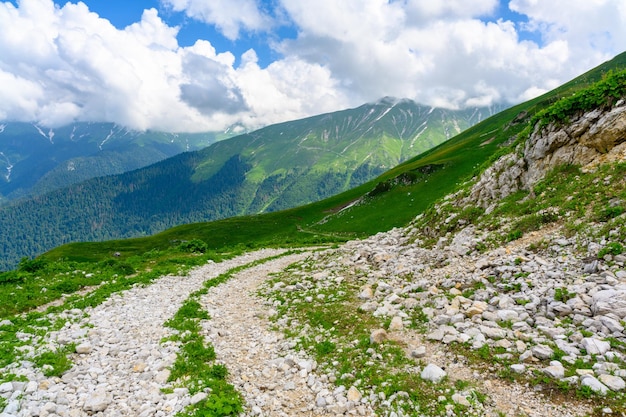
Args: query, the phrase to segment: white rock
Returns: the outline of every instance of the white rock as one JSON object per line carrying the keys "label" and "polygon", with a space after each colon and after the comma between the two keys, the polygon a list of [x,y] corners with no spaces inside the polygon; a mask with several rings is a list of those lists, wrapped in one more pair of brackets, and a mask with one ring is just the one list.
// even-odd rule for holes
{"label": "white rock", "polygon": [[593,337],[587,337],[589,338],[584,338],[581,342],[582,347],[586,350],[588,354],[593,355],[603,355],[610,350],[610,343]]}
{"label": "white rock", "polygon": [[425,357],[427,352],[425,346],[420,346],[411,351],[411,356],[414,358],[420,358]]}
{"label": "white rock", "polygon": [[438,366],[434,364],[428,364],[421,373],[420,375],[422,379],[430,381],[436,383],[440,382],[447,375],[445,371]]}
{"label": "white rock", "polygon": [[88,342],[84,342],[78,345],[77,345],[75,349],[76,353],[81,354],[87,354],[91,352],[92,350],[92,345]]}
{"label": "white rock", "polygon": [[526,370],[526,366],[523,364],[514,364],[510,366],[510,367],[512,371],[518,374],[523,374]]}
{"label": "white rock", "polygon": [[626,318],[626,290],[618,290],[610,289],[608,290],[603,290],[599,291],[593,295],[591,309],[594,315],[604,315],[609,313],[613,313],[621,319]]}
{"label": "white rock", "polygon": [[208,394],[204,392],[199,392],[197,393],[191,397],[190,402],[190,404],[196,404],[202,401],[208,397]]}
{"label": "white rock", "polygon": [[601,395],[606,395],[609,390],[607,387],[594,377],[590,375],[584,375],[582,379],[581,385],[589,387],[593,391]]}
{"label": "white rock", "polygon": [[541,360],[548,359],[549,359],[554,355],[554,351],[549,347],[544,345],[536,345],[531,348],[531,352],[534,357]]}
{"label": "white rock", "polygon": [[347,393],[347,400],[355,403],[360,401],[362,397],[362,396],[361,392],[356,388],[357,387],[351,386]]}
{"label": "white rock", "polygon": [[620,391],[626,389],[626,382],[621,377],[607,374],[601,374],[598,378],[601,382],[609,388],[614,391]]}
{"label": "white rock", "polygon": [[471,405],[472,404],[468,401],[467,397],[459,393],[455,393],[452,397],[452,400],[456,403],[466,407],[470,407]]}
{"label": "white rock", "polygon": [[112,400],[112,395],[102,390],[98,390],[90,395],[85,401],[83,409],[88,412],[95,412],[104,411],[111,404]]}
{"label": "white rock", "polygon": [[403,329],[404,327],[403,323],[402,318],[398,316],[394,316],[389,326],[389,330],[392,331],[398,331]]}

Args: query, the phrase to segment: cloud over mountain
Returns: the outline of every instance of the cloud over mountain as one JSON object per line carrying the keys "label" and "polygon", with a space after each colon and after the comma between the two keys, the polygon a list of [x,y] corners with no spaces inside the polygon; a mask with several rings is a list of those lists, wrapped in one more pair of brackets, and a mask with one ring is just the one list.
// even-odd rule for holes
{"label": "cloud over mountain", "polygon": [[[626,4],[620,0],[573,1],[487,0],[436,2],[429,0],[357,0],[304,2],[297,0],[264,1],[246,0],[160,0],[161,14],[154,7],[145,10],[140,20],[121,29],[92,11],[83,3],[56,5],[50,0],[22,0],[0,4],[0,120],[20,120],[55,126],[74,121],[110,121],[138,129],[177,131],[217,130],[238,122],[254,127],[352,106],[384,96],[407,97],[426,104],[455,108],[504,102],[515,103],[544,92],[626,49]],[[216,51],[216,39],[198,39],[192,46],[182,46],[177,37],[181,28],[166,21],[169,12],[210,25],[232,45],[251,39],[268,44],[274,55],[270,63],[261,65],[254,47],[236,55],[228,50]],[[289,28],[289,36],[280,35]]]}

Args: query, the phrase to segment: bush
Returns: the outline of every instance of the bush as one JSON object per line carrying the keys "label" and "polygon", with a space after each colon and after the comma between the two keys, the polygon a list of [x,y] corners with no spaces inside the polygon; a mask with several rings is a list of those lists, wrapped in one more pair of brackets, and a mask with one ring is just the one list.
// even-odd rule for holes
{"label": "bush", "polygon": [[208,245],[203,241],[199,239],[193,239],[193,240],[181,243],[178,247],[178,249],[184,252],[195,253],[205,253],[208,249]]}
{"label": "bush", "polygon": [[10,272],[6,272],[0,273],[0,285],[3,284],[13,283],[15,284],[24,282],[26,275],[17,271],[8,271]]}
{"label": "bush", "polygon": [[18,270],[31,273],[36,272],[45,268],[47,264],[43,259],[37,258],[31,260],[24,256],[20,261],[18,266]]}

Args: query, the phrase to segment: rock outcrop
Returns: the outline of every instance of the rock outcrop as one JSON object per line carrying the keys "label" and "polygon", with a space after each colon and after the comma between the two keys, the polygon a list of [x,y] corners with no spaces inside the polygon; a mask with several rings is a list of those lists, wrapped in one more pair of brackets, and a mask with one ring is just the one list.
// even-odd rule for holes
{"label": "rock outcrop", "polygon": [[564,125],[551,124],[533,132],[525,143],[516,152],[503,156],[484,172],[473,187],[469,196],[463,203],[476,203],[486,209],[499,200],[521,189],[530,190],[551,170],[560,165],[567,164],[581,165],[585,169],[591,169],[598,164],[611,161],[626,160],[626,101],[620,100],[611,110],[596,109],[585,113],[571,120],[570,124]]}

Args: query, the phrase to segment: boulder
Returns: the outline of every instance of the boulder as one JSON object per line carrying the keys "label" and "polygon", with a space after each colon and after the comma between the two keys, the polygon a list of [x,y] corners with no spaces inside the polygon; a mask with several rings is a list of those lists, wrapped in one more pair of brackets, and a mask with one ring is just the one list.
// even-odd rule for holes
{"label": "boulder", "polygon": [[420,376],[422,379],[436,383],[440,382],[442,380],[447,376],[446,372],[438,366],[434,364],[428,364],[421,373]]}
{"label": "boulder", "polygon": [[372,331],[370,335],[370,344],[379,344],[387,340],[388,340],[388,336],[387,332],[383,329],[377,329],[373,331]]}
{"label": "boulder", "polygon": [[591,310],[594,315],[604,315],[611,313],[622,319],[626,318],[626,290],[607,289],[599,291],[593,295],[592,299]]}

